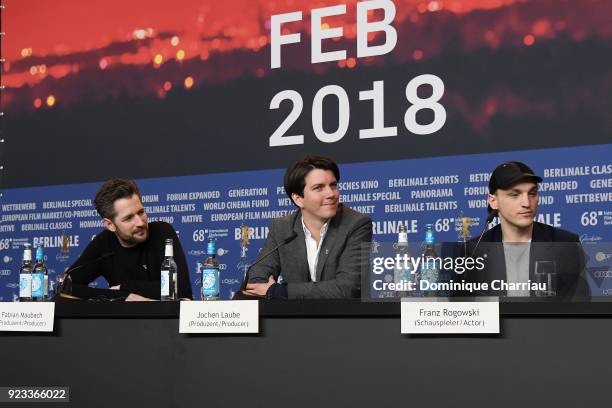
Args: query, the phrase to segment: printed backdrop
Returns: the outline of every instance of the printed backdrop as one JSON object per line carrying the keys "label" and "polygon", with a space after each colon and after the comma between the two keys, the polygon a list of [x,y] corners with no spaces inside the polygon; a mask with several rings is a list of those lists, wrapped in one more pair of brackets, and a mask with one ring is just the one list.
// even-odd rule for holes
{"label": "printed backdrop", "polygon": [[[93,2],[6,0],[2,15],[4,64],[2,110],[2,184],[0,236],[0,298],[10,302],[17,293],[18,270],[24,243],[44,244],[52,277],[70,265],[102,225],[90,202],[101,182],[114,176],[138,179],[150,218],[171,222],[179,234],[189,262],[194,296],[199,290],[199,269],[208,236],[217,237],[222,268],[222,296],[227,299],[240,284],[242,266],[255,258],[265,238],[270,220],[294,209],[281,188],[285,166],[306,154],[325,154],[341,162],[343,202],[373,217],[375,241],[395,241],[399,223],[407,224],[411,246],[418,249],[427,223],[434,224],[438,241],[456,241],[455,221],[462,215],[472,218],[471,234],[478,235],[484,226],[487,175],[503,160],[522,160],[543,176],[538,220],[579,233],[584,244],[604,246],[593,253],[589,282],[595,295],[611,295],[609,257],[603,243],[611,241],[612,209],[612,119],[609,100],[612,88],[612,3],[598,0],[334,1],[225,1],[178,0],[172,3],[144,0]],[[239,226],[253,228],[246,258],[240,258]]]}

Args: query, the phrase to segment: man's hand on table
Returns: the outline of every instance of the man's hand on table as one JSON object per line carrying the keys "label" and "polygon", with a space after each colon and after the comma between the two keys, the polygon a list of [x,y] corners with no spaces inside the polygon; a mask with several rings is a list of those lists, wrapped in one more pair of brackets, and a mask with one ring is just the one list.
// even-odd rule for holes
{"label": "man's hand on table", "polygon": [[272,285],[276,283],[276,282],[273,276],[270,276],[267,283],[251,283],[247,284],[246,289],[243,293],[247,295],[256,296],[266,296],[268,290]]}

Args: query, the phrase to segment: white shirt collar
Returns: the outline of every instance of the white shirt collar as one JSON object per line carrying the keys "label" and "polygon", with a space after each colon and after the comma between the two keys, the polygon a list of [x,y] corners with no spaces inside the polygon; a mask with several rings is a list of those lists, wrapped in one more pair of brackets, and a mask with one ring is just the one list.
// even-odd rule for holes
{"label": "white shirt collar", "polygon": [[[329,225],[329,221],[328,221],[321,227],[320,232],[320,239],[319,244],[322,242],[325,235],[328,229]],[[310,231],[306,226],[302,216],[301,221],[304,233],[307,238],[312,238],[312,235]]]}
{"label": "white shirt collar", "polygon": [[329,225],[329,221],[325,223],[322,227],[320,231],[320,238],[318,243],[313,237],[311,233],[306,226],[302,217],[302,225],[305,237],[305,242],[307,253],[307,259],[310,277],[312,282],[316,282],[317,278],[316,273],[319,253],[321,249],[321,244],[323,241]]}

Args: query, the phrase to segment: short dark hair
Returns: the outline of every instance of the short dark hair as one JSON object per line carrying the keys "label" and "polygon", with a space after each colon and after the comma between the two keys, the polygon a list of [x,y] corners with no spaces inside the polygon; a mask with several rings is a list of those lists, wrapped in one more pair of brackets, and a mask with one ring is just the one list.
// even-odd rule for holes
{"label": "short dark hair", "polygon": [[285,191],[293,203],[292,194],[296,194],[303,198],[304,190],[306,184],[305,179],[309,172],[314,169],[328,170],[332,172],[338,182],[340,179],[340,174],[338,166],[333,160],[323,156],[315,156],[307,155],[306,157],[293,163],[287,170],[284,177],[284,185]]}
{"label": "short dark hair", "polygon": [[125,179],[112,179],[105,182],[98,191],[94,199],[94,205],[97,211],[102,218],[107,218],[111,220],[116,216],[114,205],[115,201],[122,198],[130,198],[135,194],[141,197],[137,184],[131,180]]}

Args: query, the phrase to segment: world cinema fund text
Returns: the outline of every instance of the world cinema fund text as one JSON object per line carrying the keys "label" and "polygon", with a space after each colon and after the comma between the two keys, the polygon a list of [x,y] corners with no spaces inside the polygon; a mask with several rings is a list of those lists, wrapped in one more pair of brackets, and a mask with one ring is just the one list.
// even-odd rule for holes
{"label": "world cinema fund text", "polygon": [[[456,281],[452,279],[442,282],[432,282],[426,279],[402,280],[398,282],[386,282],[381,279],[375,279],[372,283],[372,288],[376,291],[419,292],[434,292],[441,291],[449,293],[451,297],[455,293],[472,293],[476,295],[496,290],[500,292],[521,290],[532,291],[547,291],[547,284],[528,280],[524,282],[507,282],[503,280],[497,280],[478,282],[468,282],[463,279]],[[412,257],[405,254],[396,254],[396,257],[375,257],[372,261],[372,272],[376,275],[382,275],[386,272],[393,272],[399,269],[409,270],[412,276],[425,265],[432,266],[441,271],[450,271],[459,276],[472,271],[482,271],[485,267],[485,259],[481,257],[444,257]]]}

